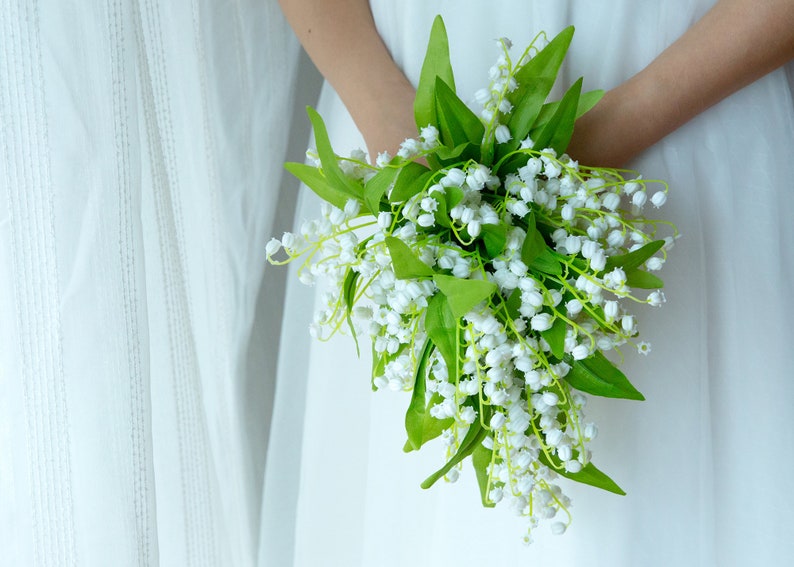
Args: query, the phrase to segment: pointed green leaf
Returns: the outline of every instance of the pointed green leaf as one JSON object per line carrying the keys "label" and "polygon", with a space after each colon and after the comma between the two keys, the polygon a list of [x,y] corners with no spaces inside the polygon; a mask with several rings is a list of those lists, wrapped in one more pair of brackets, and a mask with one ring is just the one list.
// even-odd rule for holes
{"label": "pointed green leaf", "polygon": [[564,153],[570,141],[573,131],[583,79],[579,78],[565,94],[561,100],[553,116],[540,132],[534,143],[533,149],[540,150],[547,148],[553,148],[559,155]]}
{"label": "pointed green leaf", "polygon": [[425,381],[427,372],[427,366],[428,360],[433,349],[433,345],[429,339],[427,339],[422,350],[418,363],[415,376],[411,400],[405,418],[405,424],[408,440],[414,450],[418,450],[422,445],[424,441],[423,436],[424,428],[426,401],[425,397],[426,391],[426,385]]}
{"label": "pointed green leaf", "polygon": [[564,354],[565,340],[567,328],[567,323],[562,319],[558,317],[555,318],[551,328],[545,331],[541,331],[541,336],[544,338],[551,348],[552,354],[558,359],[562,359]]}
{"label": "pointed green leaf", "polygon": [[447,205],[447,200],[445,196],[438,193],[430,196],[437,202],[437,206],[434,212],[434,216],[436,224],[450,229],[452,225],[448,212]]}
{"label": "pointed green leaf", "polygon": [[401,169],[391,167],[387,167],[382,169],[366,182],[364,189],[364,202],[371,213],[376,216],[379,214],[381,200],[388,190],[401,170]]}
{"label": "pointed green leaf", "polygon": [[479,303],[489,298],[496,291],[497,287],[493,282],[482,280],[463,279],[453,276],[437,274],[433,276],[433,278],[440,291],[446,296],[453,316],[457,319],[461,318]]}
{"label": "pointed green leaf", "polygon": [[638,268],[665,245],[665,240],[657,240],[651,242],[632,252],[622,255],[612,256],[607,259],[605,270],[607,272],[616,267],[621,267],[627,272]]}
{"label": "pointed green leaf", "polygon": [[455,148],[460,145],[469,142],[479,145],[482,141],[484,133],[484,127],[477,115],[473,113],[446,83],[437,76],[435,86],[435,92],[438,117],[440,138],[442,143],[449,148]]}
{"label": "pointed green leaf", "polygon": [[[453,148],[448,148],[447,146],[443,145],[438,146],[435,151],[435,155],[439,161],[440,165],[452,165],[467,160],[466,156],[476,155],[477,151],[477,146],[470,142],[464,142]],[[434,169],[438,169],[441,167],[434,167]]]}
{"label": "pointed green leaf", "polygon": [[353,306],[355,302],[356,286],[360,273],[348,268],[343,284],[343,296],[346,312],[346,320],[355,344],[356,349],[356,353],[360,358],[360,349],[355,328],[351,315]]}
{"label": "pointed green leaf", "polygon": [[633,288],[650,289],[660,289],[664,286],[664,282],[658,277],[646,271],[637,269],[626,273],[626,285]]}
{"label": "pointed green leaf", "polygon": [[416,162],[408,162],[400,168],[393,188],[389,196],[389,201],[396,204],[406,201],[423,190],[427,181],[433,173],[425,166]]}
{"label": "pointed green leaf", "polygon": [[375,344],[373,340],[371,349],[372,359],[371,386],[373,392],[377,391],[377,387],[375,384],[375,378],[383,375],[387,361],[385,354],[379,353],[375,350]]}
{"label": "pointed green leaf", "polygon": [[492,508],[496,504],[489,499],[489,493],[488,472],[492,458],[493,449],[489,449],[480,443],[474,449],[472,453],[472,463],[475,470],[477,480],[480,491],[482,503],[484,507]]}
{"label": "pointed green leaf", "polygon": [[343,173],[338,163],[337,158],[332,148],[325,125],[319,113],[311,107],[307,107],[307,112],[314,131],[315,140],[324,175],[332,185],[341,191],[348,194],[352,198],[359,200],[362,198],[362,188],[352,179]]}
{"label": "pointed green leaf", "polygon": [[579,472],[573,473],[566,471],[556,457],[552,457],[555,461],[556,466],[552,466],[551,463],[545,453],[540,452],[538,460],[546,466],[552,469],[558,474],[562,476],[581,483],[589,485],[620,495],[627,494],[610,477],[601,471],[591,462],[584,466]]}
{"label": "pointed green leaf", "polygon": [[432,124],[438,128],[434,90],[437,77],[441,78],[454,92],[455,88],[454,78],[450,60],[447,33],[442,18],[438,15],[434,20],[431,30],[426,54],[421,71],[414,104],[414,113],[418,130]]}
{"label": "pointed green leaf", "polygon": [[425,317],[425,328],[428,335],[442,356],[447,366],[449,379],[456,377],[456,365],[458,354],[457,329],[457,321],[451,310],[446,296],[442,293],[437,293],[429,299]]}
{"label": "pointed green leaf", "polygon": [[472,453],[475,449],[482,441],[488,432],[483,428],[479,420],[475,420],[470,426],[460,445],[459,449],[447,463],[440,469],[426,479],[421,485],[422,488],[427,489],[431,487],[436,481],[444,476],[455,466]]}
{"label": "pointed green leaf", "polygon": [[610,361],[599,351],[597,351],[587,359],[575,361],[571,359],[567,360],[571,368],[565,379],[571,386],[581,391],[596,395],[605,397],[638,400],[645,400],[644,396],[631,384],[626,376]]}
{"label": "pointed green leaf", "polygon": [[513,139],[506,143],[497,145],[497,160],[515,150],[522,140],[526,138],[532,128],[555,81],[561,64],[569,47],[575,29],[571,26],[563,30],[520,69],[516,73],[515,78],[519,87],[507,97],[513,107],[508,124]]}
{"label": "pointed green leaf", "polygon": [[[424,444],[440,436],[444,430],[448,429],[454,424],[454,418],[437,419],[430,414],[430,409],[436,405],[443,402],[444,398],[436,392],[432,395],[425,408],[422,436],[423,444]],[[402,450],[407,453],[415,450],[409,439],[407,440]]]}
{"label": "pointed green leaf", "polygon": [[[581,93],[578,104],[575,118],[579,118],[595,106],[603,96],[605,91],[601,90],[594,90]],[[555,101],[544,104],[530,132],[530,137],[535,136],[551,119],[559,106],[560,101]]]}
{"label": "pointed green leaf", "polygon": [[522,247],[521,257],[523,262],[532,270],[554,275],[562,275],[562,268],[559,262],[547,245],[541,233],[537,230],[535,220],[534,214],[529,214],[528,221],[527,234]]}
{"label": "pointed green leaf", "polygon": [[522,304],[521,294],[521,290],[517,287],[511,294],[508,298],[505,305],[507,310],[508,316],[515,320],[519,318],[521,315],[519,310]]}
{"label": "pointed green leaf", "polygon": [[497,225],[482,225],[481,230],[481,236],[489,259],[492,259],[500,254],[504,250],[507,240],[507,234],[508,230],[507,226],[503,224]]}
{"label": "pointed green leaf", "polygon": [[445,193],[447,202],[447,206],[448,210],[450,210],[460,203],[463,199],[464,195],[463,191],[459,187],[451,186],[445,189]]}
{"label": "pointed green leaf", "polygon": [[423,277],[432,277],[435,272],[416,255],[405,242],[395,237],[386,237],[385,242],[391,256],[394,272],[397,279],[411,279]]}
{"label": "pointed green leaf", "polygon": [[329,182],[328,180],[318,168],[301,163],[291,162],[285,163],[285,168],[308,187],[322,199],[339,208],[343,209],[350,195],[341,190],[337,187]]}

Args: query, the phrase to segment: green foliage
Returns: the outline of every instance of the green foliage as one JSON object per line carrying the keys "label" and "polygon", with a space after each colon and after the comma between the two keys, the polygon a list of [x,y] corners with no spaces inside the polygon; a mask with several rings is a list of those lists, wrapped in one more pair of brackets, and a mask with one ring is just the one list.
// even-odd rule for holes
{"label": "green foliage", "polygon": [[427,373],[427,367],[429,358],[434,348],[430,339],[426,340],[419,359],[417,366],[411,400],[405,418],[405,425],[408,438],[408,442],[413,450],[418,450],[424,442],[424,437],[425,421],[429,417],[426,413],[426,402],[425,398],[426,390],[425,382]]}
{"label": "green foliage", "polygon": [[567,147],[572,137],[583,79],[579,78],[564,95],[548,123],[542,128],[534,142],[534,149],[538,151],[548,148],[554,149],[558,155],[563,153]]}
{"label": "green foliage", "polygon": [[402,168],[385,167],[368,180],[364,188],[364,202],[368,209],[374,216],[378,215],[381,209],[381,201],[388,190],[392,185],[399,174],[406,170]]}
{"label": "green foliage", "polygon": [[363,195],[359,185],[343,173],[338,163],[338,159],[332,148],[324,122],[319,114],[312,107],[307,107],[307,112],[314,131],[315,141],[317,148],[317,152],[321,162],[323,173],[330,183],[354,199],[361,200]]}
{"label": "green foliage", "polygon": [[516,150],[520,142],[529,134],[539,115],[556,79],[559,69],[567,51],[574,33],[574,27],[568,27],[561,32],[542,50],[536,55],[516,73],[515,78],[518,84],[518,88],[508,96],[508,101],[514,106],[508,123],[513,139],[505,144],[500,144],[497,148],[496,160],[500,160],[506,154]]}
{"label": "green foliage", "polygon": [[456,376],[457,372],[458,341],[457,334],[457,320],[452,313],[446,295],[439,293],[430,298],[425,317],[425,328],[430,339],[438,350],[445,362],[450,377]]}
{"label": "green foliage", "polygon": [[385,242],[390,254],[392,260],[395,276],[399,279],[412,279],[424,277],[432,277],[435,272],[426,264],[411,250],[409,246],[399,239],[394,237],[386,237]]}
{"label": "green foliage", "polygon": [[472,148],[467,152],[463,152],[459,158],[465,159],[467,153],[474,154],[468,157],[472,159],[480,156],[475,151],[477,142],[482,140],[485,129],[479,117],[475,114],[459,99],[455,93],[442,79],[436,77],[435,92],[437,109],[438,127],[442,143],[451,149],[467,144],[472,144]]}
{"label": "green foliage", "polygon": [[472,452],[472,464],[474,468],[481,496],[481,500],[484,507],[493,507],[496,505],[489,499],[489,470],[493,454],[493,450],[487,448],[480,443],[476,446]]}
{"label": "green foliage", "polygon": [[285,164],[285,168],[292,174],[313,191],[322,199],[341,209],[343,209],[348,199],[350,199],[351,195],[328,181],[324,174],[315,167],[300,163],[290,162]]}
{"label": "green foliage", "polygon": [[610,477],[598,469],[592,462],[587,464],[579,471],[575,473],[567,472],[562,466],[561,462],[553,455],[550,459],[545,453],[541,452],[538,460],[545,465],[553,470],[558,474],[562,476],[581,483],[586,484],[620,495],[626,494]]}
{"label": "green foliage", "polygon": [[391,203],[400,203],[406,201],[423,190],[427,181],[433,173],[425,166],[416,162],[408,162],[401,166],[389,199]]}
{"label": "green foliage", "polygon": [[421,71],[414,104],[414,113],[418,130],[429,125],[438,126],[435,91],[436,79],[439,78],[454,91],[455,87],[454,77],[450,60],[448,40],[445,26],[441,17],[437,16],[433,22],[425,58]]}
{"label": "green foliage", "polygon": [[587,359],[577,361],[569,360],[569,365],[572,361],[571,368],[565,379],[571,386],[581,391],[604,397],[629,399],[643,401],[644,397],[629,381],[627,377],[610,361],[599,351],[597,351]]}
{"label": "green foliage", "polygon": [[445,475],[455,466],[472,453],[485,437],[487,432],[481,425],[479,420],[475,420],[470,426],[456,453],[453,456],[443,467],[431,475],[421,483],[421,487],[425,489],[429,488],[439,479]]}
{"label": "green foliage", "polygon": [[483,280],[464,279],[452,276],[437,274],[433,278],[435,283],[441,292],[446,296],[451,313],[455,319],[459,319],[477,305],[491,296],[497,289],[495,284],[491,282]]}

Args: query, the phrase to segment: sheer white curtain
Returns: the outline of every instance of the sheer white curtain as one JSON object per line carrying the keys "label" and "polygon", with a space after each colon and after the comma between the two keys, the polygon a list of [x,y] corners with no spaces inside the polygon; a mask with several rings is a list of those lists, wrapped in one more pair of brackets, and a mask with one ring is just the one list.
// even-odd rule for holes
{"label": "sheer white curtain", "polygon": [[256,562],[266,440],[268,351],[257,352],[250,342],[270,336],[266,325],[278,326],[277,317],[255,322],[254,315],[264,268],[264,245],[272,232],[291,110],[297,46],[274,1],[150,0],[0,0],[0,373],[0,564],[6,566],[252,565]]}

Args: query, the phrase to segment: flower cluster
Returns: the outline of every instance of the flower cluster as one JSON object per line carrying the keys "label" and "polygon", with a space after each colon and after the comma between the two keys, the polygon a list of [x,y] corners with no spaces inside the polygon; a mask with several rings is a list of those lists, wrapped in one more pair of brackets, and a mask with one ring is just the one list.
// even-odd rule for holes
{"label": "flower cluster", "polygon": [[[490,86],[475,95],[483,107],[479,117],[467,109],[443,80],[448,70],[429,55],[424,66],[435,70],[435,81],[427,96],[430,120],[417,139],[404,141],[396,157],[381,155],[372,167],[360,153],[341,159],[332,152],[320,117],[310,112],[318,144],[315,165],[289,164],[294,173],[325,199],[321,218],[305,222],[299,235],[289,233],[267,245],[268,260],[276,264],[304,258],[298,276],[309,285],[319,276],[326,280],[325,304],[312,325],[313,334],[322,339],[348,326],[356,339],[367,335],[373,346],[373,388],[413,392],[406,416],[407,450],[417,450],[426,442],[439,437],[446,449],[446,464],[423,483],[426,488],[442,477],[455,482],[463,460],[471,456],[486,507],[508,499],[533,528],[542,520],[550,520],[553,533],[563,533],[570,522],[569,502],[558,483],[559,475],[621,494],[621,488],[592,464],[588,443],[598,431],[585,417],[586,394],[642,400],[642,396],[604,353],[630,345],[647,355],[651,345],[639,341],[633,305],[660,306],[665,302],[661,280],[652,273],[662,268],[676,232],[670,224],[644,216],[648,203],[660,208],[668,196],[665,183],[625,177],[626,171],[581,166],[563,151],[580,105],[587,106],[594,97],[572,89],[559,103],[526,102],[526,83],[550,65],[556,70],[573,33],[567,30],[549,43],[540,35],[513,65],[508,40],[499,40],[501,54],[490,74]],[[442,24],[436,23],[430,42],[446,41]],[[422,83],[417,98],[417,121],[422,120]],[[668,238],[660,238],[660,229],[670,229]],[[283,247],[287,259],[275,259]]]}

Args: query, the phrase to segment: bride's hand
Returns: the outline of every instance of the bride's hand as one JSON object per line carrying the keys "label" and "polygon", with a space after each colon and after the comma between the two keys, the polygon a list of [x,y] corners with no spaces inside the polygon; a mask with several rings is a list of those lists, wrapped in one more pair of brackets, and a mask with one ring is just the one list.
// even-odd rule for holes
{"label": "bride's hand", "polygon": [[417,135],[413,115],[414,89],[393,60],[377,31],[367,0],[279,0],[285,15],[313,62],[339,95],[365,139],[372,162],[384,151],[394,154],[403,140]]}
{"label": "bride's hand", "polygon": [[638,154],[697,115],[736,91],[794,58],[794,0],[771,0],[761,3],[751,0],[720,0],[709,12],[637,75],[606,94],[594,108],[577,121],[567,153],[584,165],[622,167]]}

